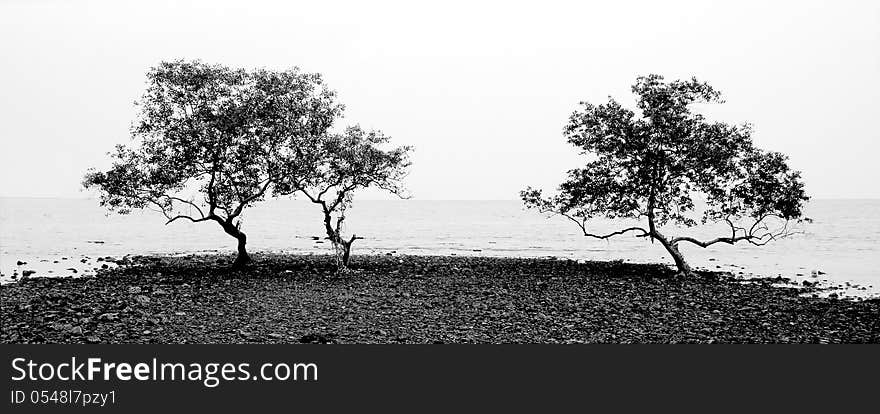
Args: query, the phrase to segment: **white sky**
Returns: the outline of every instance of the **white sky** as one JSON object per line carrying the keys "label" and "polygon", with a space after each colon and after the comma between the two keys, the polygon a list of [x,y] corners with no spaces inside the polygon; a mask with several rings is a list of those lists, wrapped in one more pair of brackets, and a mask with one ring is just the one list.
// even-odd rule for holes
{"label": "white sky", "polygon": [[671,79],[695,75],[723,91],[728,103],[710,108],[712,116],[731,122],[752,121],[758,146],[788,153],[795,168],[803,171],[809,192],[816,198],[879,198],[880,153],[880,1],[712,2],[708,1],[436,2],[294,2],[78,1],[0,0],[0,196],[84,197],[79,181],[88,167],[107,167],[107,151],[128,140],[128,128],[135,113],[132,103],[143,92],[145,71],[160,61],[181,58],[246,67],[286,68],[293,66],[322,74],[347,107],[347,121],[382,130],[397,143],[415,145],[412,172],[406,182],[416,199],[514,199],[525,185],[554,189],[568,169],[578,166],[580,157],[562,138],[561,129],[579,101],[604,102],[609,94],[628,104],[633,101],[628,89],[638,74],[659,73]]}

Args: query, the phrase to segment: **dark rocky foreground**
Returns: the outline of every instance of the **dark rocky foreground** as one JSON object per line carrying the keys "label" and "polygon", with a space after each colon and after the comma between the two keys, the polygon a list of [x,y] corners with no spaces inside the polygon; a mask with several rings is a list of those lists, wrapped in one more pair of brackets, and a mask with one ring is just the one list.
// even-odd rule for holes
{"label": "dark rocky foreground", "polygon": [[3,343],[327,343],[458,343],[467,342],[590,343],[595,342],[628,343],[730,342],[737,343],[844,343],[880,342],[880,300],[854,301],[800,297],[804,290],[774,287],[771,279],[746,284],[723,275],[709,274],[686,280],[670,278],[671,272],[662,266],[599,262],[581,263],[566,260],[466,257],[358,256],[353,259],[353,272],[336,276],[328,256],[255,255],[256,263],[245,271],[228,271],[229,256],[198,256],[179,258],[137,258],[123,267],[101,271],[97,277],[69,278],[35,278],[0,287]]}

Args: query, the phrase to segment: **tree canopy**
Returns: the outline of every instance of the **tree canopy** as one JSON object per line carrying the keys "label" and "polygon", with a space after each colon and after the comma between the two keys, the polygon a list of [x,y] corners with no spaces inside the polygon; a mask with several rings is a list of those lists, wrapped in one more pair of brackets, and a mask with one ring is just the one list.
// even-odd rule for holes
{"label": "tree canopy", "polygon": [[[541,191],[530,187],[520,193],[525,204],[542,212],[561,215],[576,223],[586,236],[604,239],[630,232],[662,243],[673,257],[680,271],[687,274],[692,272],[677,247],[681,241],[704,247],[715,244],[744,242],[760,245],[791,234],[790,223],[803,220],[803,208],[807,198],[799,171],[790,170],[785,154],[760,150],[753,145],[750,124],[736,125],[710,121],[692,109],[695,103],[723,103],[720,93],[708,84],[695,79],[667,82],[657,74],[638,78],[631,91],[638,96],[637,111],[627,109],[610,97],[608,103],[598,105],[582,102],[581,108],[572,114],[564,130],[567,141],[581,150],[588,158],[586,165],[569,171],[567,180],[560,185],[558,194],[545,198]],[[710,240],[701,240],[689,236],[667,237],[659,228],[668,224],[687,228],[710,222],[725,222],[729,227],[729,233]],[[627,227],[607,234],[597,234],[588,229],[589,220],[597,217],[642,220],[648,225]],[[698,203],[702,212],[695,218]]]}
{"label": "tree canopy", "polygon": [[352,243],[361,238],[353,234],[349,239],[342,236],[346,210],[351,206],[354,193],[358,190],[372,187],[384,190],[401,197],[406,197],[401,181],[406,175],[410,164],[409,157],[412,147],[403,146],[383,149],[390,141],[389,137],[377,131],[365,131],[359,126],[347,127],[343,133],[332,133],[322,136],[303,164],[308,168],[311,174],[302,176],[303,180],[297,181],[297,176],[291,175],[276,188],[278,192],[284,194],[302,193],[312,202],[320,206],[322,211],[325,230],[337,253],[337,264],[340,269],[348,267]]}
{"label": "tree canopy", "polygon": [[295,68],[284,71],[230,69],[224,66],[207,64],[197,61],[162,62],[148,72],[146,90],[139,102],[140,114],[132,129],[132,143],[117,146],[112,165],[107,171],[89,170],[83,185],[99,189],[101,204],[122,214],[141,208],[152,208],[164,214],[168,224],[180,219],[195,222],[214,221],[238,241],[237,266],[250,261],[245,249],[246,237],[241,230],[240,217],[245,208],[265,197],[274,184],[305,173],[300,157],[328,129],[343,108],[334,102],[334,93],[325,87],[320,75],[304,73]]}

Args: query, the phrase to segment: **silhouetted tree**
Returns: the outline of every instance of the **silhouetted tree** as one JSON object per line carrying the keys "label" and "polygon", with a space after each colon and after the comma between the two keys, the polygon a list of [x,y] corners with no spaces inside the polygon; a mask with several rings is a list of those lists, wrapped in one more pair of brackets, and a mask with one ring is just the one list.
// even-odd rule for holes
{"label": "silhouetted tree", "polygon": [[[743,241],[758,246],[791,234],[791,223],[803,221],[802,210],[807,198],[799,172],[790,170],[782,153],[761,151],[753,146],[750,125],[735,126],[709,121],[690,109],[693,103],[721,103],[720,93],[707,84],[695,79],[665,83],[659,74],[638,78],[631,90],[638,96],[638,115],[612,99],[605,105],[581,104],[582,108],[572,114],[564,132],[567,141],[577,147],[590,158],[584,167],[569,171],[567,180],[560,185],[558,194],[549,198],[543,197],[541,191],[529,188],[520,193],[525,204],[542,212],[564,216],[577,224],[585,236],[603,239],[627,233],[659,241],[674,259],[680,274],[689,275],[693,272],[679,250],[679,243],[687,242],[704,248],[719,243],[735,244]],[[724,222],[729,226],[729,233],[710,240],[702,240],[688,236],[667,236],[660,228],[668,224],[691,227],[701,223]],[[613,219],[644,220],[646,226],[627,227],[607,234],[596,234],[588,230],[588,220],[600,216]],[[706,205],[700,217],[687,214],[696,210],[695,201]]]}
{"label": "silhouetted tree", "polygon": [[349,264],[352,244],[355,240],[363,238],[355,235],[347,238],[342,234],[347,209],[351,206],[354,194],[357,190],[371,187],[385,190],[402,198],[406,197],[400,182],[406,174],[411,147],[405,146],[384,150],[380,147],[389,142],[389,137],[375,131],[366,131],[356,126],[347,128],[343,133],[326,135],[321,138],[316,146],[312,147],[314,151],[300,159],[309,159],[304,164],[309,165],[310,175],[294,176],[277,187],[276,192],[291,194],[295,192],[302,192],[311,202],[321,206],[325,231],[334,248],[338,270],[345,270]]}
{"label": "silhouetted tree", "polygon": [[300,73],[297,68],[279,72],[264,70],[247,71],[199,62],[176,61],[162,63],[147,73],[147,89],[139,103],[140,113],[132,128],[132,144],[118,146],[110,169],[103,171],[90,170],[84,180],[84,186],[99,189],[102,205],[124,215],[133,209],[150,208],[165,214],[168,224],[180,219],[192,222],[215,222],[228,234],[237,240],[237,257],[233,265],[238,268],[251,260],[246,249],[247,237],[241,229],[240,217],[245,208],[262,199],[280,178],[305,173],[296,158],[302,154],[302,148],[324,134],[341,108],[333,102],[334,94],[325,88],[319,75]]}

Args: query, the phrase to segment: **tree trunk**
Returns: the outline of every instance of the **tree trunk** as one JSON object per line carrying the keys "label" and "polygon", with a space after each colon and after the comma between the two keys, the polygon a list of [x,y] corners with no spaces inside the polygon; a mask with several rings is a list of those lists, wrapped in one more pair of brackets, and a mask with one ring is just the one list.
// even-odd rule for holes
{"label": "tree trunk", "polygon": [[346,270],[350,262],[351,245],[357,237],[352,237],[352,239],[348,241],[344,240],[340,234],[339,225],[343,219],[338,220],[336,228],[333,227],[332,222],[332,217],[330,211],[325,208],[324,215],[324,219],[325,229],[328,237],[331,241],[334,247],[336,253],[337,265],[337,270],[341,272]]}
{"label": "tree trunk", "polygon": [[692,276],[693,272],[691,268],[684,258],[678,248],[677,243],[672,243],[662,234],[657,229],[654,221],[653,208],[653,202],[654,198],[653,193],[649,196],[648,218],[649,226],[649,234],[651,238],[659,241],[673,258],[679,271],[678,276]]}
{"label": "tree trunk", "polygon": [[330,237],[333,244],[336,257],[338,271],[345,271],[350,263],[350,259],[351,247],[353,240],[347,242],[336,234]]}
{"label": "tree trunk", "polygon": [[233,264],[233,268],[238,269],[243,267],[251,261],[250,257],[246,250],[246,234],[239,232],[240,236],[236,236],[238,242],[237,249],[237,256]]}
{"label": "tree trunk", "polygon": [[[334,249],[334,253],[336,257],[337,271],[343,271],[348,263],[339,254],[341,249],[344,249],[344,242],[340,237],[337,230],[332,225],[332,217],[331,213],[324,204],[324,224],[327,237],[331,242]],[[347,256],[347,252],[344,256]]]}
{"label": "tree trunk", "polygon": [[349,266],[350,260],[351,247],[353,240],[346,243],[343,239],[342,241],[343,255],[342,260],[343,266],[347,268]]}
{"label": "tree trunk", "polygon": [[693,272],[691,268],[682,255],[678,248],[677,243],[671,243],[664,239],[659,239],[661,243],[666,249],[672,257],[679,271],[679,275],[684,276],[692,276]]}
{"label": "tree trunk", "polygon": [[221,224],[225,232],[237,239],[237,256],[232,266],[235,269],[239,269],[243,267],[252,260],[246,250],[247,239],[246,234],[240,231],[236,226],[229,222],[223,222]]}
{"label": "tree trunk", "polygon": [[350,258],[350,245],[348,245],[343,242],[341,245],[343,255],[342,256],[342,266],[346,268],[348,267]]}

